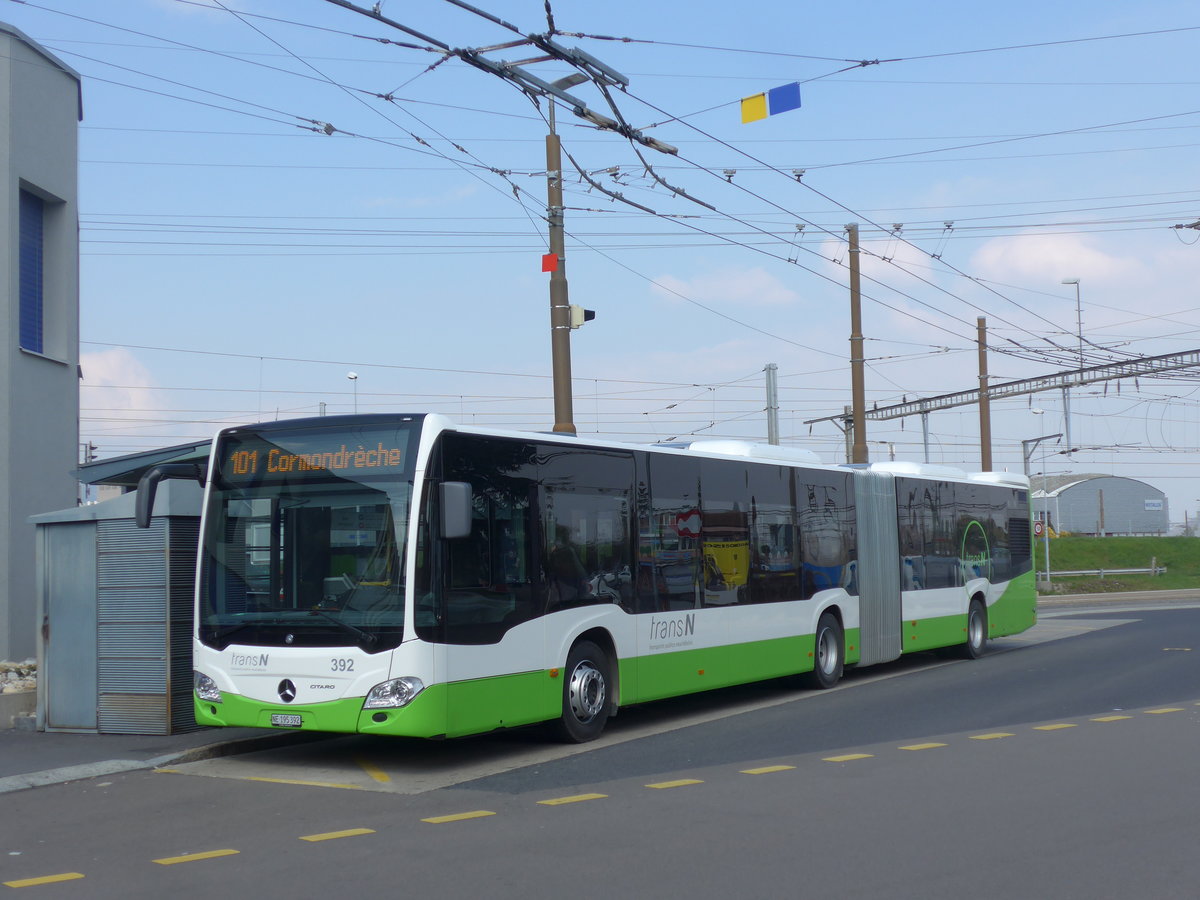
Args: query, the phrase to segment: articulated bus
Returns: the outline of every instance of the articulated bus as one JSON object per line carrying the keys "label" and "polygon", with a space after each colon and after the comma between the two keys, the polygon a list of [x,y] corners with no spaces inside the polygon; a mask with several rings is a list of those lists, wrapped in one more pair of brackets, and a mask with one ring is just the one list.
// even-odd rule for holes
{"label": "articulated bus", "polygon": [[733,441],[641,446],[458,426],[437,415],[363,415],[286,421],[225,429],[215,437],[207,473],[177,464],[148,471],[139,490],[139,518],[148,523],[157,481],[192,473],[206,482],[196,589],[194,656],[195,717],[199,724],[443,738],[546,722],[568,742],[593,740],[622,706],[753,681],[794,675],[818,689],[835,686],[847,666],[864,666],[939,647],[978,658],[990,637],[1019,633],[1036,621],[1028,484],[1023,476],[898,463],[851,466],[823,465],[805,451]]}

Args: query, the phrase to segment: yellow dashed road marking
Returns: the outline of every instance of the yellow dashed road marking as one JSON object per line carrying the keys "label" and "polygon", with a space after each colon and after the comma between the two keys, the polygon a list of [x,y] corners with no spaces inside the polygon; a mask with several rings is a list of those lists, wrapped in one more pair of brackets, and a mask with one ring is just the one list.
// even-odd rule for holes
{"label": "yellow dashed road marking", "polygon": [[372,779],[378,783],[390,783],[392,779],[387,773],[369,761],[361,758],[356,758],[355,761]]}
{"label": "yellow dashed road marking", "polygon": [[944,743],[931,742],[929,743],[923,743],[898,747],[898,749],[912,751],[917,751],[944,747],[948,745]]}
{"label": "yellow dashed road marking", "polygon": [[223,849],[198,853],[181,855],[174,857],[156,859],[152,861],[161,865],[170,865],[240,854],[240,851],[232,849]]}
{"label": "yellow dashed road marking", "polygon": [[702,784],[703,780],[691,779],[682,779],[678,780],[649,784],[645,785],[647,788],[658,789],[667,789],[698,784]]}
{"label": "yellow dashed road marking", "polygon": [[555,806],[600,799],[605,799],[608,795],[596,793],[589,793],[537,801],[539,805]]}
{"label": "yellow dashed road marking", "polygon": [[1145,714],[1163,714],[1183,711],[1183,708],[1174,707],[1172,708],[1162,708],[1145,710]]}
{"label": "yellow dashed road marking", "polygon": [[85,875],[78,873],[62,873],[60,874],[3,882],[5,886],[13,888],[20,888],[74,880],[83,879]]}
{"label": "yellow dashed road marking", "polygon": [[482,810],[472,811],[472,812],[425,818],[420,821],[435,824],[440,824],[460,821],[491,816],[496,814],[491,811]]}
{"label": "yellow dashed road marking", "polygon": [[758,775],[772,773],[794,769],[796,766],[786,765],[776,765],[772,766],[741,770],[742,774]]}
{"label": "yellow dashed road marking", "polygon": [[299,839],[304,841],[315,842],[376,833],[373,829],[363,828],[356,828],[326,833],[302,836]]}
{"label": "yellow dashed road marking", "polygon": [[872,758],[873,754],[857,753],[843,755],[824,758],[824,761],[835,762],[846,762]]}
{"label": "yellow dashed road marking", "polygon": [[1108,715],[1110,716],[1096,717],[1090,720],[1092,721],[1105,723],[1129,719],[1133,717],[1126,715]]}
{"label": "yellow dashed road marking", "polygon": [[1045,731],[1050,731],[1059,730],[1077,727],[1075,724],[1069,723],[1059,723],[1057,724],[1039,726],[1034,726],[1034,730]]}
{"label": "yellow dashed road marking", "polygon": [[992,740],[1006,738],[1015,736],[1011,733],[998,732],[994,733],[989,733],[969,736],[971,740]]}

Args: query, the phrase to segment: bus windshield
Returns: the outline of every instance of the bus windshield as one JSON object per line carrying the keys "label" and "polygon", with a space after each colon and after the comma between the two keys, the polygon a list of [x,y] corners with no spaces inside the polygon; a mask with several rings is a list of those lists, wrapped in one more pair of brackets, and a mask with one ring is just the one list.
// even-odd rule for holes
{"label": "bus windshield", "polygon": [[374,424],[352,428],[311,427],[289,431],[277,427],[227,432],[219,438],[207,510],[199,591],[198,634],[203,643],[218,650],[234,644],[265,646],[357,646],[369,653],[395,648],[403,638],[405,578],[404,553],[412,494],[412,452],[418,428],[412,422],[381,426]]}

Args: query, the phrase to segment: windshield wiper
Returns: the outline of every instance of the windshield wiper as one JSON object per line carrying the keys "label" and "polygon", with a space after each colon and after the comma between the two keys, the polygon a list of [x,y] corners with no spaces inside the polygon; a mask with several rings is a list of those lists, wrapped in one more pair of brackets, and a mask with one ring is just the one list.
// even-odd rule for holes
{"label": "windshield wiper", "polygon": [[259,627],[265,623],[259,622],[241,622],[227,626],[216,631],[211,638],[212,643],[216,645],[221,645],[217,649],[224,649],[232,642],[225,639],[245,629],[250,629]]}
{"label": "windshield wiper", "polygon": [[[207,642],[223,651],[232,641],[228,639],[241,631],[287,624],[277,618],[271,621],[256,621],[235,623],[215,630]],[[368,632],[340,619],[334,615],[318,609],[307,610],[308,616],[320,616],[330,621],[343,631],[355,637],[360,648],[368,653],[379,642],[379,635]]]}
{"label": "windshield wiper", "polygon": [[378,641],[378,635],[368,632],[349,623],[328,612],[314,608],[309,611],[309,615],[315,615],[320,616],[332,622],[344,631],[358,638],[359,647],[368,653]]}

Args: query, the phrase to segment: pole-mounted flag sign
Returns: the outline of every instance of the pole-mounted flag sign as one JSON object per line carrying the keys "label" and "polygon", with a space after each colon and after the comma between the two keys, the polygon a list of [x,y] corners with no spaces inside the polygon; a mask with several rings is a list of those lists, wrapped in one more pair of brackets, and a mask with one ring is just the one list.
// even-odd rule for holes
{"label": "pole-mounted flag sign", "polygon": [[767,92],[754,95],[741,99],[741,115],[743,124],[802,107],[801,102],[799,82],[794,82],[774,88]]}

